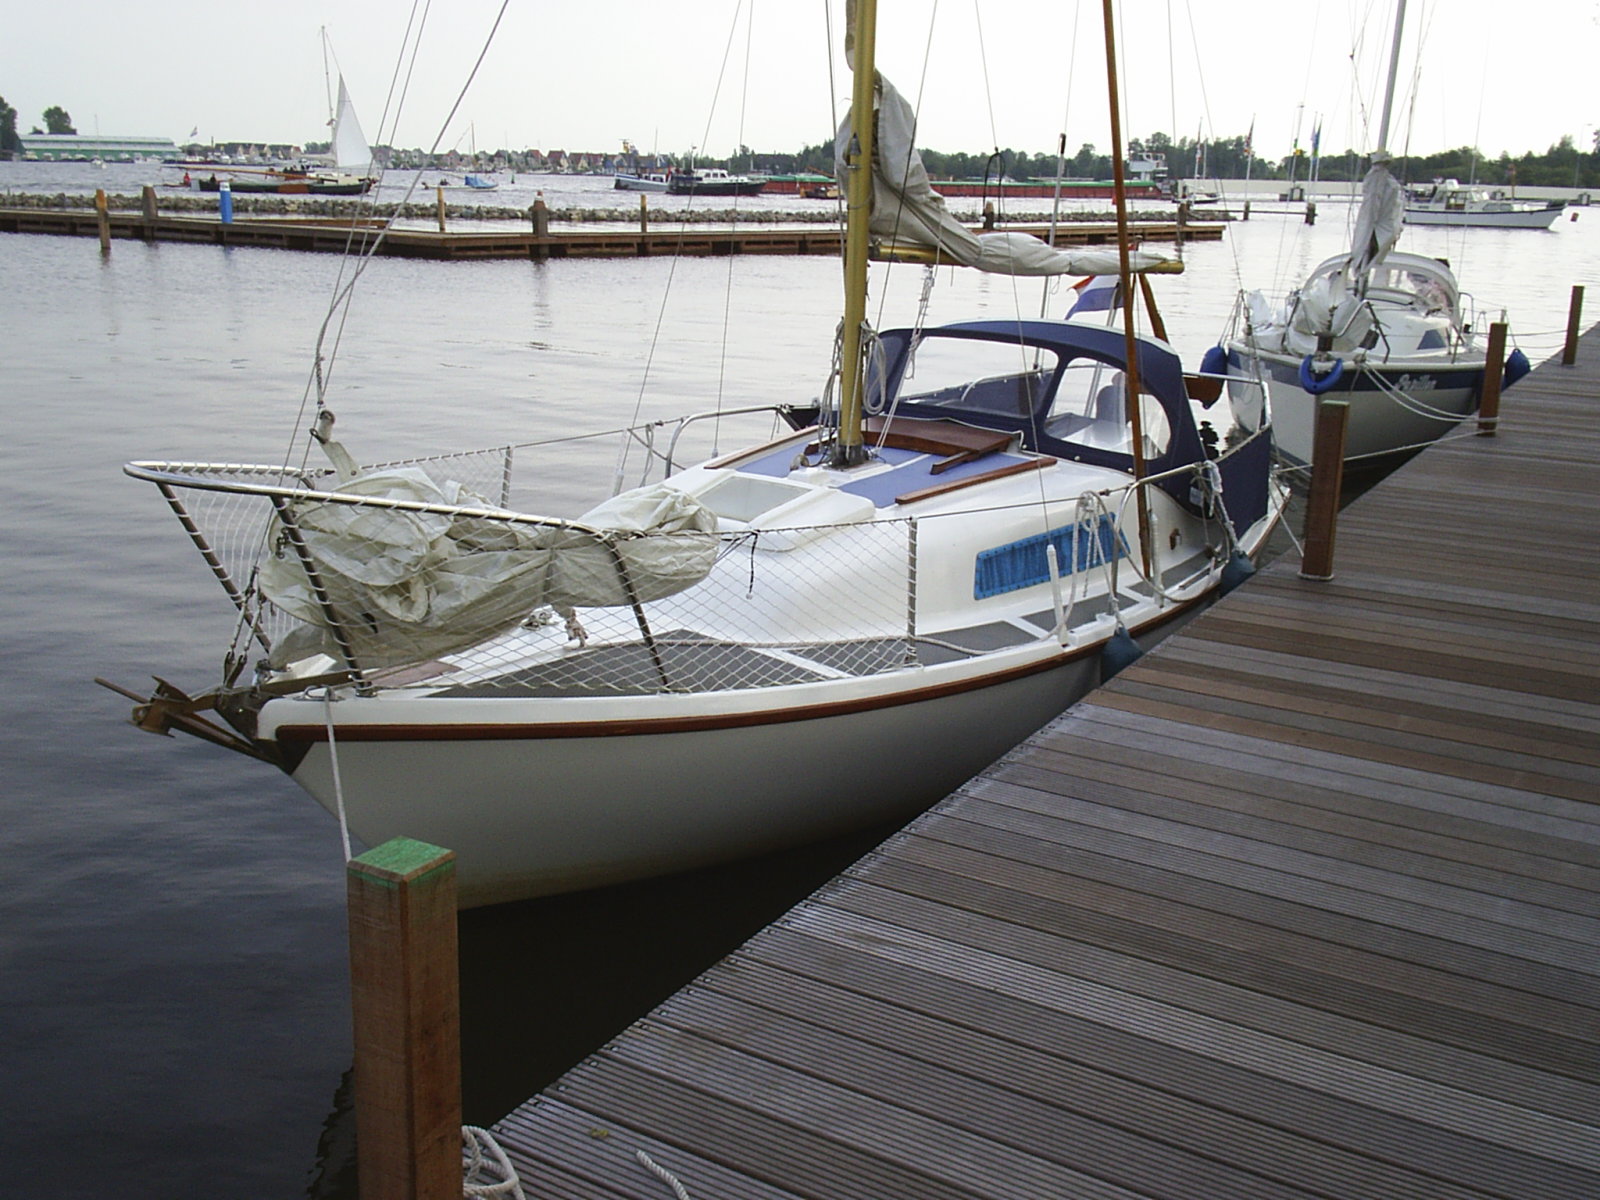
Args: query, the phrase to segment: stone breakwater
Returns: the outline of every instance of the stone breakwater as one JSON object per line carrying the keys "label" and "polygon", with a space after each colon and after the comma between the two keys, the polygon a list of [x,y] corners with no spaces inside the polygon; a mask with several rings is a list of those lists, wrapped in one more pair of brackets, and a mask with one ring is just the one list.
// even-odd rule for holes
{"label": "stone breakwater", "polygon": [[[335,219],[366,218],[424,220],[437,218],[438,203],[377,203],[355,198],[294,195],[235,194],[232,205],[236,216],[326,217]],[[840,214],[833,207],[786,210],[743,208],[650,208],[649,223],[735,224],[810,223],[827,225],[840,223]],[[0,193],[0,208],[92,209],[96,200],[91,195]],[[551,222],[582,224],[599,223],[638,224],[638,208],[553,208],[548,209]],[[446,205],[446,219],[486,221],[531,221],[532,209],[478,204]],[[216,214],[219,202],[215,195],[186,192],[179,194],[157,192],[158,209],[167,214]],[[1060,215],[1060,221],[1076,224],[1115,220],[1115,213],[1074,211]],[[110,211],[142,211],[140,195],[107,194]],[[1051,218],[1048,211],[1033,213],[1006,212],[1006,223],[1047,224]],[[1172,221],[1173,212],[1140,212],[1140,221]]]}

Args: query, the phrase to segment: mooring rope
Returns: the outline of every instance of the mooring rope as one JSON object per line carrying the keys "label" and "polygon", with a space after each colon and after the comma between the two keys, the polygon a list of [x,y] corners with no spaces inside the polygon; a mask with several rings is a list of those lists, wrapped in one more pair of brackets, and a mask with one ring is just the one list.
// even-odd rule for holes
{"label": "mooring rope", "polygon": [[352,860],[353,854],[342,789],[342,779],[338,761],[336,736],[332,712],[333,689],[330,685],[324,691],[325,720],[337,813],[345,860],[347,864]]}
{"label": "mooring rope", "polygon": [[1389,381],[1367,363],[1357,363],[1357,372],[1370,378],[1380,393],[1385,395],[1402,408],[1420,417],[1454,424],[1463,419],[1463,414],[1436,407],[1427,403]]}
{"label": "mooring rope", "polygon": [[644,1150],[640,1149],[635,1152],[636,1159],[651,1173],[670,1187],[677,1200],[691,1200],[689,1193],[680,1181],[669,1171],[657,1164]]}
{"label": "mooring rope", "polygon": [[[517,1172],[504,1151],[490,1132],[478,1126],[463,1125],[463,1196],[472,1200],[487,1200],[500,1197],[511,1197],[515,1200],[526,1200]],[[499,1178],[485,1178],[485,1172],[494,1172]]]}

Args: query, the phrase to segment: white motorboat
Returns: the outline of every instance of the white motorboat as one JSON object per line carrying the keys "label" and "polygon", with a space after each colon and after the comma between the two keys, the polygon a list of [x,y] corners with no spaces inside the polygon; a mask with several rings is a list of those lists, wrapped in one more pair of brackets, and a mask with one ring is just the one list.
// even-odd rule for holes
{"label": "white motorboat", "polygon": [[1438,179],[1426,185],[1415,185],[1407,189],[1404,210],[1406,223],[1414,225],[1468,227],[1550,229],[1565,207],[1563,201],[1533,202],[1510,199],[1502,192],[1460,183],[1453,179]]}
{"label": "white motorboat", "polygon": [[666,193],[669,187],[669,175],[664,172],[619,172],[614,173],[614,188],[618,190],[658,193]]}
{"label": "white motorboat", "polygon": [[[1036,274],[1168,269],[1160,255],[1056,250],[1014,232],[976,236],[949,215],[914,154],[910,106],[878,79],[878,122],[847,120],[838,140],[852,196],[845,313],[833,382],[818,411],[763,398],[796,428],[783,437],[681,469],[658,428],[632,431],[654,449],[652,479],[568,521],[513,508],[515,449],[361,467],[332,439],[325,406],[314,434],[330,462],[322,470],[142,461],[125,470],[160,489],[238,610],[240,634],[218,686],[192,698],[167,684],[134,711],[143,728],[189,732],[278,765],[370,845],[401,834],[454,849],[463,904],[497,902],[681,870],[915,815],[1084,694],[1143,640],[1158,636],[1221,592],[1262,546],[1283,508],[1262,413],[1213,411],[1190,398],[1178,356],[1164,342],[1081,321],[1023,317],[873,333],[864,328],[867,252]],[[873,111],[875,71],[858,60],[852,115]]]}

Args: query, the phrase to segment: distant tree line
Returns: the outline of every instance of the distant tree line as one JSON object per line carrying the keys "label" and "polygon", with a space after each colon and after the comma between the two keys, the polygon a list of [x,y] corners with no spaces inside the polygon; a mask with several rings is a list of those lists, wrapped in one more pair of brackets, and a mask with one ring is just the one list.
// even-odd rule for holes
{"label": "distant tree line", "polygon": [[[1430,154],[1396,158],[1390,166],[1397,178],[1409,182],[1449,176],[1490,185],[1600,187],[1600,132],[1596,131],[1594,145],[1581,149],[1566,135],[1540,155],[1530,151],[1516,157],[1506,153],[1491,159],[1466,146]],[[1198,178],[1240,179],[1246,176],[1266,180],[1309,179],[1314,163],[1306,147],[1276,159],[1253,158],[1249,134],[1206,140],[1197,160],[1197,140],[1156,133],[1129,146],[1165,156],[1170,179],[1179,180]],[[1055,153],[1032,154],[1007,148],[987,155],[920,150],[926,168],[933,179],[1008,179],[1018,181],[1052,180],[1057,175],[1058,157]],[[777,173],[833,173],[833,145],[831,140],[791,154],[758,154],[763,169]],[[1109,179],[1112,175],[1111,157],[1086,142],[1059,164],[1064,179]],[[1336,154],[1322,154],[1315,162],[1317,178],[1328,181],[1359,181],[1369,167],[1369,157],[1351,148]]]}
{"label": "distant tree line", "polygon": [[0,157],[9,157],[20,151],[20,141],[17,129],[17,111],[0,96]]}
{"label": "distant tree line", "polygon": [[[1173,139],[1160,131],[1130,145],[1130,149],[1164,155],[1170,179],[1245,178],[1304,181],[1313,176],[1329,182],[1359,181],[1368,167],[1368,157],[1351,149],[1314,158],[1305,147],[1276,159],[1253,158],[1250,135],[1209,139],[1201,146],[1192,138]],[[1466,145],[1432,154],[1397,158],[1391,168],[1404,183],[1448,176],[1492,186],[1563,186],[1600,189],[1600,132],[1597,128],[1592,146],[1580,148],[1566,135],[1540,155],[1530,151],[1514,158],[1508,153],[1488,159]],[[1048,152],[1032,154],[1008,148],[985,154],[921,150],[925,166],[934,179],[1041,181],[1057,177],[1058,155]],[[833,174],[832,138],[794,153],[757,153],[743,145],[730,159],[696,158],[697,165],[779,174]],[[1085,142],[1073,155],[1060,159],[1059,172],[1066,179],[1109,179],[1112,175],[1111,157]],[[16,110],[0,98],[0,157],[14,157],[21,152]],[[69,112],[58,105],[43,110],[44,130],[35,125],[31,133],[76,134]],[[526,153],[502,151],[481,157],[528,165]],[[427,158],[420,151],[397,152],[382,148],[389,155],[411,161]],[[307,143],[309,153],[323,148],[320,144]]]}
{"label": "distant tree line", "polygon": [[[0,157],[15,157],[22,149],[17,123],[18,115],[17,110],[0,97]],[[41,117],[46,127],[42,129],[35,125],[30,133],[73,134],[77,132],[68,113],[60,106],[53,106],[44,110]]]}

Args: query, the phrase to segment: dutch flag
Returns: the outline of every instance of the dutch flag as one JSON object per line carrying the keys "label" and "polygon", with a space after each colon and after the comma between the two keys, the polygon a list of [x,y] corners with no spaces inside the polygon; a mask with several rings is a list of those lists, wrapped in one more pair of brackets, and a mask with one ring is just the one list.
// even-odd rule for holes
{"label": "dutch flag", "polygon": [[1097,275],[1088,277],[1081,282],[1073,285],[1080,294],[1066,315],[1070,317],[1080,313],[1105,312],[1115,308],[1120,302],[1120,281],[1118,276]]}

